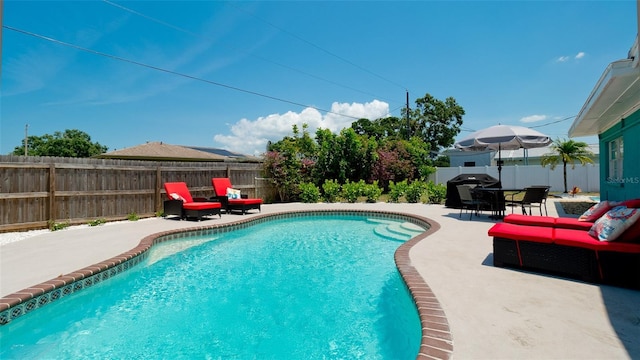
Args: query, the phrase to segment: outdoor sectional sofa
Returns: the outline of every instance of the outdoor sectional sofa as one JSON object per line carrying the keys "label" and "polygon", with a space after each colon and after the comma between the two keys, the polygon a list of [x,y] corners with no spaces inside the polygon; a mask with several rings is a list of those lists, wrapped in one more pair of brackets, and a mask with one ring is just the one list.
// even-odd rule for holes
{"label": "outdoor sectional sofa", "polygon": [[588,233],[594,222],[579,221],[575,219],[540,216],[508,215],[502,223],[495,224],[487,233],[493,237],[493,266],[518,268],[526,270],[543,272],[590,282],[640,289],[640,220],[636,222],[614,241],[600,241]]}

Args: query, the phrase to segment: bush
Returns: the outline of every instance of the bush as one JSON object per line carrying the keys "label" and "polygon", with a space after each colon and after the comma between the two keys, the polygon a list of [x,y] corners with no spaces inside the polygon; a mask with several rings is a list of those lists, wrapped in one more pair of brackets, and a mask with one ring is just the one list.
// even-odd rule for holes
{"label": "bush", "polygon": [[336,180],[325,180],[324,184],[323,182],[322,188],[324,193],[324,198],[328,203],[332,203],[337,201],[339,194],[340,196],[340,191],[341,187]]}
{"label": "bush", "polygon": [[427,185],[427,190],[428,202],[434,204],[441,204],[444,199],[445,201],[446,195],[446,186],[443,184],[436,184],[431,180]]}
{"label": "bush", "polygon": [[90,226],[98,226],[106,223],[106,220],[104,219],[94,219],[96,220],[89,221],[88,224]]}
{"label": "bush", "polygon": [[342,196],[347,202],[351,203],[355,203],[358,199],[358,197],[362,195],[362,190],[365,184],[363,180],[361,180],[358,182],[350,182],[348,181],[342,185]]}
{"label": "bush", "polygon": [[70,223],[68,222],[57,223],[51,220],[50,219],[47,223],[50,231],[55,231],[64,229],[70,226]]}
{"label": "bush", "polygon": [[130,221],[136,221],[140,219],[136,212],[132,212],[127,215],[127,219]]}
{"label": "bush", "polygon": [[306,182],[299,185],[300,194],[299,195],[302,202],[307,203],[317,203],[320,199],[320,191],[318,187],[314,184],[310,182]]}
{"label": "bush", "polygon": [[362,193],[366,198],[366,202],[371,203],[375,203],[379,199],[382,194],[382,189],[378,187],[378,182],[377,180],[370,184],[365,184],[362,188]]}
{"label": "bush", "polygon": [[415,181],[410,184],[407,187],[405,195],[407,202],[412,203],[416,203],[420,202],[422,196],[425,191],[426,186],[424,182],[419,181]]}
{"label": "bush", "polygon": [[408,185],[406,180],[404,180],[396,184],[392,181],[390,181],[389,186],[389,202],[391,202],[395,203],[399,202],[400,197],[404,196]]}

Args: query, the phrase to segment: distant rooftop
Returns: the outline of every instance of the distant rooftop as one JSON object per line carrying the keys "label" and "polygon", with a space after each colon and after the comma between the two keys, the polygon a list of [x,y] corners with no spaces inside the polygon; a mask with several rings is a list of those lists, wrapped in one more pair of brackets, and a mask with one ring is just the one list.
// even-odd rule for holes
{"label": "distant rooftop", "polygon": [[214,148],[185,146],[168,144],[161,142],[149,142],[144,144],[139,145],[110,152],[96,156],[98,158],[121,159],[143,160],[164,161],[183,161],[206,162],[241,161],[248,161],[252,162],[259,161],[259,158],[232,152],[227,150]]}

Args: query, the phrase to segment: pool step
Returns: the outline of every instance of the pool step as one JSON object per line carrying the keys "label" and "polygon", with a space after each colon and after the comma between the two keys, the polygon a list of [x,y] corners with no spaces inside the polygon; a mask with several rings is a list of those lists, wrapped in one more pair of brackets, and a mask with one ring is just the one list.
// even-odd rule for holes
{"label": "pool step", "polygon": [[379,225],[374,228],[374,232],[378,235],[392,240],[405,242],[405,241],[424,231],[424,229],[414,224],[408,222],[400,223],[392,221],[387,221],[374,219],[370,219],[370,221],[378,223]]}
{"label": "pool step", "polygon": [[409,236],[403,235],[389,230],[387,224],[380,224],[374,228],[374,233],[378,235],[379,236],[392,240],[402,242],[404,242],[410,238]]}

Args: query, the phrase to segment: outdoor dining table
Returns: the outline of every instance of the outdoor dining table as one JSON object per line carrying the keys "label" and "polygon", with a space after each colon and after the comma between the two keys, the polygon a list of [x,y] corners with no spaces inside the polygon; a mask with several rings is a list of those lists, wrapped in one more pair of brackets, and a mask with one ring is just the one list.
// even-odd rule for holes
{"label": "outdoor dining table", "polygon": [[505,192],[510,192],[517,193],[525,191],[525,189],[517,188],[492,188],[476,187],[472,190],[478,194],[488,194],[486,195],[481,195],[482,199],[490,198],[489,204],[491,208],[492,214],[489,218],[496,219],[500,219],[504,218],[504,214],[506,209],[505,204]]}

